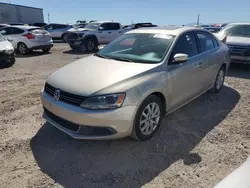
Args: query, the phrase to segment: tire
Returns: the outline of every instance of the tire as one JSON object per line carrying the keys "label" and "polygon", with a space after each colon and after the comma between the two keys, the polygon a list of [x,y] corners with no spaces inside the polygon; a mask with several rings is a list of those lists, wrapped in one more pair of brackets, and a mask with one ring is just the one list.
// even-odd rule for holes
{"label": "tire", "polygon": [[70,44],[68,45],[70,46],[72,50],[77,50],[81,48],[74,45]]}
{"label": "tire", "polygon": [[[136,115],[134,120],[133,131],[132,137],[137,140],[140,141],[144,141],[148,140],[153,136],[160,126],[164,113],[164,109],[163,104],[160,98],[154,95],[151,95],[145,99],[137,110]],[[147,119],[146,115],[152,116],[152,113],[148,112],[148,108],[151,108],[156,114],[155,118],[148,117]],[[151,120],[155,122],[156,123],[151,122]]]}
{"label": "tire", "polygon": [[44,53],[48,53],[51,49],[52,48],[44,48],[46,49],[42,49],[42,50]]}
{"label": "tire", "polygon": [[18,44],[18,49],[19,53],[23,55],[27,55],[29,52],[29,50],[27,46],[25,46],[27,45],[21,42],[19,43]]}
{"label": "tire", "polygon": [[64,33],[61,37],[62,41],[66,43],[67,41],[67,35],[65,34]]}
{"label": "tire", "polygon": [[93,38],[88,38],[90,39],[86,39],[85,43],[85,47],[86,51],[91,52],[95,51],[97,47],[97,43],[95,39]]}
{"label": "tire", "polygon": [[224,66],[221,66],[221,67],[218,72],[216,76],[216,77],[213,87],[210,91],[214,93],[216,93],[220,92],[220,91],[223,87],[225,78],[225,74],[226,70]]}

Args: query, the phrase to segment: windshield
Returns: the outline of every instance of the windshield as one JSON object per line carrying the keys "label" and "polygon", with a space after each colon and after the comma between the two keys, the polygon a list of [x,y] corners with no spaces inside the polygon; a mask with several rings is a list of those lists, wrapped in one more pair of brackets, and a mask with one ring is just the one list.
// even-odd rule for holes
{"label": "windshield", "polygon": [[0,42],[5,41],[7,40],[0,34]]}
{"label": "windshield", "polygon": [[90,29],[96,29],[94,30],[98,29],[98,28],[100,24],[101,23],[95,22],[93,22],[88,24],[84,27]]}
{"label": "windshield", "polygon": [[125,34],[117,39],[110,43],[97,53],[96,55],[105,58],[116,59],[116,60],[132,62],[145,63],[158,63],[162,61],[165,55],[168,50],[174,39],[174,36],[163,34],[153,34],[137,33],[135,34]]}
{"label": "windshield", "polygon": [[237,36],[246,37],[250,37],[250,25],[228,25],[224,27],[219,33],[220,34],[228,36]]}

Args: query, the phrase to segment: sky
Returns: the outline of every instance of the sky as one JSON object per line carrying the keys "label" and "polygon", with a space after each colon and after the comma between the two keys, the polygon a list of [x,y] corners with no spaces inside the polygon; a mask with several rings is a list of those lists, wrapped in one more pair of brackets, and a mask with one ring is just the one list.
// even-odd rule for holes
{"label": "sky", "polygon": [[158,25],[165,25],[172,24],[183,25],[196,22],[198,13],[200,14],[200,22],[204,24],[215,23],[221,23],[243,21],[241,22],[250,21],[250,0],[170,0],[103,0],[4,0],[0,1],[2,2],[22,5],[43,8],[44,17],[44,21],[48,23],[48,12],[50,15],[50,22],[63,23],[76,23],[77,20],[112,20],[121,22],[123,24],[129,24],[139,22],[151,22]]}

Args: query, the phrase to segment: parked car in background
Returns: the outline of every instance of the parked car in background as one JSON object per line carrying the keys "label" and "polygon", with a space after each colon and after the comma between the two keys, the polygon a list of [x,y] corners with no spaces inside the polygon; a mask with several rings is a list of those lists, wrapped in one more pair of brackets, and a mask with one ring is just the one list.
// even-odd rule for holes
{"label": "parked car in background", "polygon": [[0,24],[0,28],[8,26],[9,26],[11,25],[5,24]]}
{"label": "parked car in background", "polygon": [[121,27],[121,25],[119,22],[109,21],[99,21],[95,22],[92,22],[88,24],[83,28],[73,28],[69,30],[65,33],[67,42],[73,50],[74,49],[79,49],[83,48],[88,51],[93,51],[101,44],[106,44],[114,40],[120,36],[124,33],[124,31]]}
{"label": "parked car in background", "polygon": [[137,29],[143,27],[158,27],[158,26],[151,23],[137,23],[135,24],[127,25],[123,27],[123,29],[128,30]]}
{"label": "parked car in background", "polygon": [[228,46],[230,48],[231,54],[232,63],[250,64],[250,23],[230,23],[225,26],[217,35],[217,36],[220,40],[225,39]]}
{"label": "parked car in background", "polygon": [[14,22],[10,22],[6,24],[13,26],[16,25],[26,25],[24,23]]}
{"label": "parked car in background", "polygon": [[52,39],[65,40],[66,40],[65,35],[64,33],[68,30],[74,27],[72,26],[74,25],[66,24],[61,24],[51,23],[53,24],[49,24],[45,26],[44,25],[44,29],[50,33],[52,37]]}
{"label": "parked car in background", "polygon": [[31,26],[42,27],[46,26],[48,24],[44,23],[34,23],[32,24],[31,25]]}
{"label": "parked car in background", "polygon": [[14,48],[18,50],[22,55],[27,54],[32,50],[42,49],[44,53],[45,52],[49,52],[50,50],[53,46],[53,42],[51,37],[49,33],[42,28],[38,27],[30,26],[7,26],[9,27],[4,27],[0,29],[0,34],[4,35],[8,40],[10,40]]}
{"label": "parked car in background", "polygon": [[221,29],[221,27],[202,27],[202,28],[207,30],[211,32],[212,33],[218,33]]}
{"label": "parked car in background", "polygon": [[12,45],[4,36],[0,34],[0,68],[5,68],[11,66],[15,63],[15,56],[14,49]]}
{"label": "parked car in background", "polygon": [[[43,117],[54,126],[76,139],[112,139],[130,136],[138,140],[143,141],[150,139],[160,126],[163,116],[172,112],[209,90],[214,92],[218,92],[223,88],[224,79],[230,63],[229,49],[226,45],[218,40],[214,35],[207,31],[202,29],[191,27],[183,27],[177,28],[172,27],[170,28],[143,28],[129,31],[108,44],[96,54],[81,59],[69,64],[58,70],[48,77],[44,88],[41,93],[41,98],[44,109],[44,113]],[[102,23],[95,27],[103,27]]]}

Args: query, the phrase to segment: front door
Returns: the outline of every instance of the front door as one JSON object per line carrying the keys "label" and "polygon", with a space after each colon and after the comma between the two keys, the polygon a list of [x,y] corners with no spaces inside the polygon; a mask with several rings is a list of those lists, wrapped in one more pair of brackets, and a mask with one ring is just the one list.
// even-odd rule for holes
{"label": "front door", "polygon": [[[198,48],[194,33],[193,32],[189,32],[182,35],[178,40],[175,45],[168,63],[167,89],[168,110],[169,112],[179,107],[192,99],[198,95],[201,91],[202,76],[200,72],[200,62],[201,58],[198,51]],[[188,60],[184,62],[173,62],[173,56],[179,53],[186,54],[188,55]]]}

